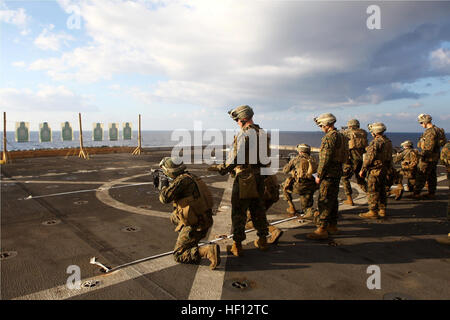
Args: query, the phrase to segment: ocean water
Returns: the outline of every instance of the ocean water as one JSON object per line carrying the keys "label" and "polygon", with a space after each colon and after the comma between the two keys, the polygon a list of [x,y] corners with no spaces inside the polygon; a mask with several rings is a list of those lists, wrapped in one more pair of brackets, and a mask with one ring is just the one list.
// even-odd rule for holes
{"label": "ocean water", "polygon": [[[31,131],[29,142],[16,142],[14,132],[7,132],[7,151],[20,150],[53,149],[66,148],[74,148],[79,147],[79,132],[74,131],[74,137],[73,141],[62,141],[61,131],[52,131],[52,142],[39,142],[39,133],[36,131]],[[199,145],[193,143],[193,132],[190,132],[192,141],[185,139],[176,139],[172,140],[173,131],[142,131],[142,147],[167,146],[174,146],[179,144],[186,145]],[[279,131],[279,145],[296,145],[302,143],[306,143],[313,147],[320,147],[321,139],[324,134],[319,131],[310,132],[292,131]],[[134,131],[131,140],[122,140],[122,134],[120,133],[118,141],[109,141],[105,130],[104,141],[93,141],[92,131],[83,131],[83,142],[85,147],[120,146],[137,146],[137,131]],[[420,132],[401,132],[389,133],[385,134],[390,138],[395,147],[399,147],[402,142],[406,140],[411,140],[415,146],[422,133]],[[228,135],[223,132],[223,139],[226,144],[231,144],[233,135],[229,133]],[[200,143],[206,145],[211,143],[211,140],[204,140]],[[1,147],[3,150],[3,135],[1,135]],[[275,143],[273,137],[271,143]],[[446,138],[450,138],[449,133]]]}

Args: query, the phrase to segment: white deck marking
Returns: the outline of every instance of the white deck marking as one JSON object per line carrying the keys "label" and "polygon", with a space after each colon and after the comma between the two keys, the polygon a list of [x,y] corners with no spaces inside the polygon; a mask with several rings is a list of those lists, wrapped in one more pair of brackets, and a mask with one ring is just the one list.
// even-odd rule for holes
{"label": "white deck marking", "polygon": [[[142,264],[127,267],[107,275],[101,275],[91,278],[81,280],[82,283],[89,280],[96,280],[100,281],[99,285],[91,288],[69,289],[66,285],[62,285],[23,296],[15,298],[13,300],[58,300],[71,298],[79,296],[99,290],[128,281],[138,278],[143,278],[143,275],[147,275],[177,265],[172,256],[166,256],[159,259],[141,263]],[[150,280],[147,280],[147,285],[144,287],[139,288],[133,287],[133,290],[148,291],[148,287],[151,287],[161,295],[163,295],[170,299],[177,299],[173,295],[157,285]],[[161,296],[154,296],[155,299],[161,299]]]}
{"label": "white deck marking", "polygon": [[[199,266],[196,272],[188,299],[193,300],[217,300],[221,299],[223,285],[225,273],[225,269],[227,257],[226,248],[226,242],[220,246],[221,254],[221,264],[214,270],[210,270],[208,266]],[[229,234],[231,229],[231,207],[226,207],[225,204],[229,204],[231,201],[231,195],[233,178],[229,177],[227,181],[223,196],[218,208],[220,209],[213,218],[214,222],[209,234],[208,240],[212,240],[218,235],[222,235]]]}
{"label": "white deck marking", "polygon": [[[79,290],[70,290],[64,285],[59,286],[15,298],[15,300],[21,300],[46,299],[51,300],[72,298],[101,289],[135,279],[177,265],[172,256],[170,255],[131,266],[126,267],[113,273],[82,280],[82,282],[89,280],[99,280],[100,284],[96,287],[90,288],[83,288]],[[222,243],[221,248],[221,265],[215,270],[211,271],[208,266],[199,266],[197,270],[189,296],[189,299],[197,299],[202,300],[209,299],[213,300],[217,299],[221,299],[225,272],[225,268],[227,255],[226,250],[226,243]],[[220,205],[221,211],[214,218],[214,224],[208,238],[210,240],[214,239],[217,235],[228,234],[231,229],[231,207],[226,205],[231,202],[231,187],[233,179],[230,177],[226,183],[227,187],[224,192]],[[159,293],[173,299],[177,298],[153,282],[147,279],[147,283],[145,287],[139,284],[142,291],[146,291],[148,287],[151,287]],[[351,182],[352,187],[358,190],[360,196],[356,198],[354,202],[361,204],[367,203],[365,194],[356,183]],[[124,183],[123,181],[146,174],[143,174],[116,180],[105,184],[104,186]],[[291,220],[288,228],[290,227],[295,228],[301,226],[296,220]],[[340,203],[339,208],[344,210],[354,208],[354,207]],[[96,195],[108,193],[107,188],[102,191],[98,191]],[[438,182],[446,180],[446,176],[438,177]],[[145,210],[147,215],[152,210]],[[100,258],[101,263],[106,261]],[[166,211],[164,216],[168,216]],[[251,242],[248,238],[246,242]]]}
{"label": "white deck marking", "polygon": [[113,187],[115,184],[122,183],[127,180],[143,176],[148,175],[148,173],[143,173],[145,174],[140,174],[129,177],[126,177],[109,182],[102,185],[96,193],[97,199],[109,206],[116,208],[116,209],[126,211],[132,213],[149,216],[153,216],[163,218],[168,218],[171,216],[166,212],[152,210],[136,207],[129,205],[123,203],[113,198],[109,193],[109,189]]}

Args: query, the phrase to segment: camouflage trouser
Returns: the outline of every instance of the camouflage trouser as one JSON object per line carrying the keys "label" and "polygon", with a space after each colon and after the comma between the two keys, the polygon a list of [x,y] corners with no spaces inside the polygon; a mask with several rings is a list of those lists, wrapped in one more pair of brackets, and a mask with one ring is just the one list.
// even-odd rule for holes
{"label": "camouflage trouser", "polygon": [[426,182],[428,184],[428,191],[430,194],[434,194],[436,190],[437,184],[437,161],[429,162],[424,162],[420,161],[418,167],[415,186],[414,187],[414,193],[419,194],[424,187]]}
{"label": "camouflage trouser", "polygon": [[317,184],[313,181],[305,179],[301,179],[297,181],[294,178],[290,177],[285,180],[285,182],[283,185],[283,193],[284,197],[288,202],[292,204],[292,194],[298,194],[301,208],[304,214],[309,213],[314,213],[313,204],[313,198],[314,194],[317,189]]}
{"label": "camouflage trouser", "polygon": [[329,225],[336,225],[338,218],[338,211],[339,201],[338,203],[339,184],[340,178],[325,178],[320,181],[318,202],[319,216],[315,220],[316,224],[320,227],[326,227]]}
{"label": "camouflage trouser", "polygon": [[[414,189],[416,179],[415,175],[411,175],[410,173],[408,174],[406,174],[406,176],[410,176],[407,179],[408,190],[412,192]],[[397,171],[397,175],[394,181],[394,184],[401,185],[403,184],[404,174],[405,176],[404,172],[402,170],[398,170],[400,171]]]}
{"label": "camouflage trouser", "polygon": [[362,167],[362,160],[352,159],[351,162],[343,165],[343,171],[342,182],[344,189],[346,195],[352,195],[352,190],[350,180],[354,174],[357,183],[365,193],[367,190],[367,186],[364,178],[359,177],[359,173]]}
{"label": "camouflage trouser", "polygon": [[368,204],[369,210],[378,212],[379,208],[385,210],[387,202],[386,185],[386,173],[379,170],[369,171],[367,178],[367,187],[368,191],[367,192]]}
{"label": "camouflage trouser", "polygon": [[[313,198],[316,188],[312,189],[306,190],[298,194],[300,203],[301,209],[304,214],[313,214],[314,212],[313,204],[314,204]],[[283,189],[283,194],[285,198],[288,202],[292,202],[292,195],[293,193],[292,188],[285,188],[287,189]]]}
{"label": "camouflage trouser", "polygon": [[[198,244],[202,238],[206,237],[208,232],[209,228],[198,231],[197,227],[187,226],[183,226],[178,232],[178,236],[173,255],[176,262],[183,263],[190,263],[194,264],[199,263],[200,259],[201,259],[198,252]],[[171,220],[174,225],[177,225],[179,221],[176,215],[172,214]]]}
{"label": "camouflage trouser", "polygon": [[[450,220],[450,193],[449,196],[447,211],[447,219]],[[450,172],[447,172],[447,179],[449,186],[449,194],[450,192]]]}
{"label": "camouflage trouser", "polygon": [[[265,237],[269,234],[268,229],[268,221],[267,223],[265,204],[262,197],[251,199],[240,199],[239,194],[239,185],[238,178],[236,178],[233,184],[231,204],[232,204],[232,224],[233,240],[237,242],[241,242],[246,239],[245,231],[245,227],[247,220],[247,209],[250,213],[251,219],[259,237]],[[258,177],[258,188],[261,195],[264,193],[264,185],[262,180]]]}

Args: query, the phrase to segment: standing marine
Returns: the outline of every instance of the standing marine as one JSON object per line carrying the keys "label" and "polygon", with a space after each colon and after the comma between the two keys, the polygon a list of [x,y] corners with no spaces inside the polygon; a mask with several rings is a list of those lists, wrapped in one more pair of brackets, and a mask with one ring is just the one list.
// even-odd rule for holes
{"label": "standing marine", "polygon": [[425,130],[418,142],[418,148],[420,148],[420,158],[418,166],[418,170],[415,184],[413,197],[416,199],[421,199],[420,193],[427,182],[428,186],[428,194],[424,196],[424,198],[431,199],[435,199],[435,194],[437,183],[437,166],[440,154],[440,149],[446,143],[446,139],[444,130],[437,127],[432,123],[432,116],[425,114],[420,114],[418,117],[418,121]]}
{"label": "standing marine", "polygon": [[[442,163],[446,168],[447,174],[447,179],[449,187],[449,192],[450,190],[450,141],[447,141],[447,142],[442,149],[440,158]],[[446,236],[435,239],[440,243],[450,245],[450,232]],[[450,220],[450,195],[449,197],[447,209],[447,219]]]}
{"label": "standing marine", "polygon": [[400,200],[404,190],[403,185],[403,178],[407,179],[407,183],[408,191],[413,191],[414,188],[418,162],[419,162],[419,155],[418,150],[414,149],[412,141],[407,140],[400,144],[403,149],[400,153],[395,154],[392,161],[396,164],[401,164],[401,168],[397,172],[396,178],[394,182],[396,184],[396,188],[389,192],[395,195],[395,200]]}
{"label": "standing marine", "polygon": [[393,167],[392,154],[393,149],[391,141],[384,135],[386,128],[383,123],[378,122],[378,123],[369,124],[368,128],[373,137],[373,139],[367,148],[367,151],[364,157],[362,168],[359,174],[361,178],[366,176],[367,184],[367,193],[369,212],[359,214],[359,216],[363,218],[376,219],[379,217],[385,217],[386,213],[387,199],[386,188],[387,172]]}
{"label": "standing marine", "polygon": [[176,225],[175,232],[178,232],[178,237],[173,253],[175,261],[181,263],[191,263],[198,264],[202,257],[210,260],[210,268],[215,269],[220,263],[220,247],[216,244],[206,245],[199,247],[198,245],[201,239],[205,237],[213,223],[212,212],[213,200],[210,192],[207,186],[201,179],[187,171],[181,159],[166,157],[160,161],[160,167],[165,175],[173,180],[170,182],[162,183],[159,181],[154,181],[154,185],[159,186],[160,190],[159,199],[163,204],[173,202],[173,212],[170,218],[173,224]]}
{"label": "standing marine", "polygon": [[[264,181],[264,194],[263,199],[266,212],[270,209],[271,206],[279,200],[279,185],[277,181],[276,175],[267,175]],[[275,226],[268,223],[268,232],[270,233],[270,237],[267,238],[267,244],[277,244],[280,238],[283,234],[283,231]],[[251,215],[249,210],[247,210],[247,222],[244,229],[253,229],[254,227],[253,223],[251,219]]]}
{"label": "standing marine", "polygon": [[345,136],[336,129],[334,125],[336,121],[336,117],[330,113],[325,113],[314,119],[316,123],[322,130],[325,134],[321,142],[319,157],[319,163],[317,171],[316,183],[319,185],[318,214],[315,218],[317,228],[313,233],[306,235],[310,239],[327,239],[329,234],[333,234],[338,232],[337,226],[338,214],[338,202],[339,184],[342,174],[343,163],[347,161],[348,157],[348,147]]}
{"label": "standing marine", "polygon": [[263,129],[253,122],[254,111],[247,104],[236,108],[228,112],[233,120],[237,122],[241,130],[235,137],[232,149],[229,154],[226,163],[219,165],[217,168],[221,176],[231,172],[234,177],[231,202],[232,208],[232,221],[233,243],[230,252],[234,255],[238,257],[242,255],[242,243],[246,238],[245,231],[245,227],[247,220],[247,210],[250,212],[251,220],[257,232],[258,239],[253,244],[261,250],[267,250],[268,223],[266,216],[266,210],[264,202],[265,178],[261,173],[261,168],[268,166],[261,163],[259,148],[260,145],[264,145],[269,149],[269,144],[260,143],[260,138],[267,138]]}
{"label": "standing marine", "polygon": [[343,166],[343,172],[342,181],[347,198],[344,204],[354,206],[352,195],[353,192],[351,187],[350,180],[354,173],[357,183],[364,192],[368,190],[364,179],[359,176],[358,174],[361,169],[363,161],[363,155],[368,144],[367,136],[367,132],[360,128],[360,122],[356,119],[352,119],[347,122],[347,128],[341,132],[346,136],[348,141],[349,155],[348,161]]}
{"label": "standing marine", "polygon": [[287,209],[288,214],[292,216],[297,212],[292,199],[292,194],[298,194],[299,196],[301,208],[305,218],[309,218],[313,217],[314,210],[313,209],[313,197],[314,193],[318,188],[313,176],[317,171],[318,165],[316,161],[311,155],[311,149],[309,145],[305,144],[299,144],[297,147],[298,155],[287,163],[283,168],[283,172],[291,175],[285,181],[283,185],[283,194],[289,205]]}

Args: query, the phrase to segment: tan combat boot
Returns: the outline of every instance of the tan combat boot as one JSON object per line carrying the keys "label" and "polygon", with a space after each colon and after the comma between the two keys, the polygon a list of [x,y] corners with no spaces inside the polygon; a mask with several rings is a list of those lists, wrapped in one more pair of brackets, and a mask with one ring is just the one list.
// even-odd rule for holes
{"label": "tan combat boot", "polygon": [[403,186],[404,185],[399,184],[396,189],[391,191],[391,193],[395,196],[395,200],[400,200],[402,196],[404,191]]}
{"label": "tan combat boot", "polygon": [[346,200],[342,203],[352,206],[354,206],[354,201],[353,203],[352,195],[347,195],[347,200]]}
{"label": "tan combat boot", "polygon": [[292,201],[288,201],[289,206],[286,210],[288,214],[288,216],[292,217],[293,216],[294,216],[296,212],[297,212],[295,207]]}
{"label": "tan combat boot", "polygon": [[267,242],[267,238],[265,237],[259,237],[258,239],[254,241],[254,246],[263,251],[266,251],[268,249]]}
{"label": "tan combat boot", "polygon": [[326,229],[326,230],[330,235],[337,234],[339,230],[338,231],[337,225],[333,224],[329,224]]}
{"label": "tan combat boot", "polygon": [[308,210],[307,213],[301,216],[302,218],[307,219],[313,218],[314,214],[312,210]]}
{"label": "tan combat boot", "polygon": [[386,210],[384,209],[379,209],[378,214],[379,217],[384,218],[386,215]]}
{"label": "tan combat boot", "polygon": [[359,215],[361,218],[376,219],[378,218],[378,213],[376,211],[370,210],[368,212],[359,214]]}
{"label": "tan combat boot", "polygon": [[310,239],[317,240],[326,239],[328,238],[328,234],[327,230],[323,227],[319,227],[312,233],[307,235],[307,238]]}
{"label": "tan combat boot", "polygon": [[220,256],[220,249],[219,245],[215,244],[211,244],[213,245],[208,245],[200,247],[199,248],[199,255],[203,258],[209,259],[211,263],[210,265],[210,269],[213,270],[219,265],[221,261]]}
{"label": "tan combat boot", "polygon": [[230,251],[234,256],[238,257],[242,256],[243,252],[242,246],[241,242],[238,242],[234,241],[232,246],[230,250]]}
{"label": "tan combat boot", "polygon": [[268,228],[269,231],[271,235],[267,241],[267,243],[272,244],[277,244],[280,237],[282,236],[283,232],[283,231],[274,226],[270,225]]}

